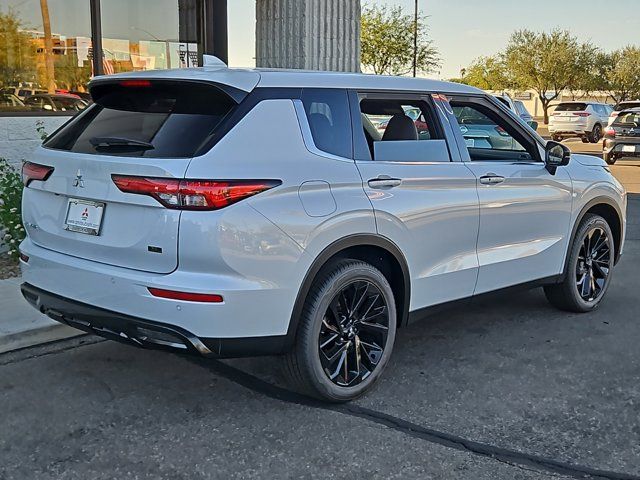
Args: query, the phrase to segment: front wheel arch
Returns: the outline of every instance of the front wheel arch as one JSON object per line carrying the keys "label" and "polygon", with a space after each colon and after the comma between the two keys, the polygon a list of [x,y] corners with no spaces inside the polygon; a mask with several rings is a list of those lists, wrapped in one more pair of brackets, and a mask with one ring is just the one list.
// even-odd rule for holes
{"label": "front wheel arch", "polygon": [[[585,216],[590,213],[596,214],[604,218],[610,226],[614,239],[615,253],[614,266],[619,261],[622,239],[622,213],[619,207],[614,201],[607,197],[596,197],[587,203],[582,209],[576,219],[572,228],[571,235],[569,239],[568,250],[573,243],[579,226]],[[569,260],[569,255],[567,254],[565,260],[561,277],[559,281],[563,281],[567,273],[567,269]]]}

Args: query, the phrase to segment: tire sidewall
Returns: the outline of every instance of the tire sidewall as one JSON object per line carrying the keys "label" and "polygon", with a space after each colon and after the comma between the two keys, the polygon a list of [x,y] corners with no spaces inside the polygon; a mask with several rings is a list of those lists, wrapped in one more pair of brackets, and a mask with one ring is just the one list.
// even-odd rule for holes
{"label": "tire sidewall", "polygon": [[[356,398],[372,387],[382,374],[390,359],[394,344],[397,322],[397,313],[392,289],[384,276],[376,269],[363,263],[357,262],[353,267],[345,269],[337,268],[338,274],[331,274],[322,281],[314,304],[305,309],[306,321],[311,321],[312,325],[301,346],[308,372],[312,377],[313,383],[323,397],[336,401],[346,401]],[[358,280],[364,280],[374,283],[386,299],[389,316],[389,329],[386,343],[383,354],[378,365],[367,379],[353,387],[341,387],[333,383],[327,376],[321,364],[318,346],[318,341],[323,317],[335,295],[346,285]]]}

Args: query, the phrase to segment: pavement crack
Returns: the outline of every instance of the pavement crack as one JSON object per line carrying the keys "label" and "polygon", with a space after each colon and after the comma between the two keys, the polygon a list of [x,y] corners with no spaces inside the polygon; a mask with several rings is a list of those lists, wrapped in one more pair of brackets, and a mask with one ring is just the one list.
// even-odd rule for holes
{"label": "pavement crack", "polygon": [[475,455],[489,458],[515,467],[539,472],[543,471],[558,476],[566,476],[579,479],[640,480],[640,476],[624,473],[598,469],[576,464],[567,463],[553,459],[479,442],[452,434],[431,429],[385,413],[354,404],[328,404],[267,382],[253,375],[217,360],[195,357],[186,357],[192,362],[232,382],[250,390],[276,400],[298,405],[330,411],[363,419],[387,427],[411,437]]}

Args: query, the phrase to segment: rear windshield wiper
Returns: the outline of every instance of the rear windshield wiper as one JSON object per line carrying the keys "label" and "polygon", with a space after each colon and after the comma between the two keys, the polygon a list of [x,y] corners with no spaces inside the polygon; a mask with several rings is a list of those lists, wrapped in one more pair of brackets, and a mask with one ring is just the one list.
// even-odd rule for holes
{"label": "rear windshield wiper", "polygon": [[137,140],[118,137],[92,137],[89,141],[96,149],[115,148],[126,148],[128,147],[143,150],[148,150],[156,148],[151,143]]}

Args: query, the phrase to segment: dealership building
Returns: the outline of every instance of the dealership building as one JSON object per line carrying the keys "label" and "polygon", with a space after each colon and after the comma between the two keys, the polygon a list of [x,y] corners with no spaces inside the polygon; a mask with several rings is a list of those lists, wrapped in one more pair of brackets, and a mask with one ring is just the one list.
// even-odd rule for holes
{"label": "dealership building", "polygon": [[[37,129],[51,132],[82,107],[82,103],[63,101],[65,96],[86,97],[86,84],[95,76],[122,72],[174,68],[185,68],[201,65],[203,54],[214,55],[228,63],[231,38],[243,38],[230,35],[229,7],[232,1],[224,0],[20,0],[0,0],[0,156],[18,165],[40,141]],[[243,0],[251,14],[250,19],[236,18],[234,23],[255,30],[255,63],[256,67],[349,71],[359,71],[361,0]],[[241,42],[251,42],[254,35],[247,35]]]}

